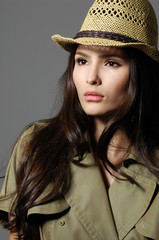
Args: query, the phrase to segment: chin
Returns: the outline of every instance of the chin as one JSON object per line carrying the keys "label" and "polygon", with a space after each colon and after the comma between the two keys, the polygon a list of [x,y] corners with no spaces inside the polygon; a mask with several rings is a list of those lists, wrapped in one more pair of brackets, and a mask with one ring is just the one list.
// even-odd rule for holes
{"label": "chin", "polygon": [[105,116],[107,113],[103,112],[105,113],[98,111],[96,111],[84,110],[85,113],[90,116],[99,117]]}
{"label": "chin", "polygon": [[106,111],[103,111],[103,109],[99,109],[100,108],[96,109],[95,107],[93,108],[83,108],[83,111],[89,116],[100,118],[106,118],[106,119],[110,117],[110,115],[111,115],[113,114],[115,110],[113,109],[104,109]]}
{"label": "chin", "polygon": [[102,106],[99,104],[83,104],[83,105],[81,104],[83,110],[87,115],[97,117],[103,117],[105,116],[114,110],[115,109],[111,106],[103,106],[102,104]]}

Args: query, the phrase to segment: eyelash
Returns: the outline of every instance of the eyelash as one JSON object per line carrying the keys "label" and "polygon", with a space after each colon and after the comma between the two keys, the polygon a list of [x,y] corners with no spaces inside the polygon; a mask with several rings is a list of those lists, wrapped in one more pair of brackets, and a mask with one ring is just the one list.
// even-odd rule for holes
{"label": "eyelash", "polygon": [[105,63],[107,64],[104,65],[109,65],[111,67],[115,67],[119,66],[119,63],[118,63],[114,61],[111,61],[111,60]]}
{"label": "eyelash", "polygon": [[77,59],[74,61],[80,65],[85,65],[87,62],[87,60],[80,58],[78,59]]}
{"label": "eyelash", "polygon": [[[120,66],[120,64],[114,61],[110,60],[108,61],[103,65],[111,67],[116,67]],[[81,66],[87,64],[88,63],[86,59],[80,58],[79,59],[75,59],[75,63],[76,63]]]}

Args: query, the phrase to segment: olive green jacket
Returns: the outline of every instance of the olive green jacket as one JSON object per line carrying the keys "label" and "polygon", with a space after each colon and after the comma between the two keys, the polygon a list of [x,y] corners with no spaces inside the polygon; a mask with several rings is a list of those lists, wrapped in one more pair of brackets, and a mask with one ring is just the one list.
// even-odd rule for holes
{"label": "olive green jacket", "polygon": [[[40,218],[44,220],[39,226],[41,240],[122,240],[141,240],[148,239],[159,240],[159,180],[142,164],[131,153],[123,163],[122,170],[137,182],[133,184],[128,181],[124,181],[115,179],[109,190],[106,190],[99,167],[95,162],[92,153],[87,153],[83,161],[84,166],[78,166],[72,163],[70,164],[71,180],[70,188],[62,198],[46,204],[33,207],[28,212],[28,218],[32,221],[36,221]],[[0,214],[1,224],[7,220],[7,214],[10,210],[10,207],[14,197],[8,195],[16,189],[15,182],[15,175],[21,153],[21,149],[25,147],[24,142],[24,135],[17,143],[8,166],[4,183],[1,191],[0,206]],[[39,198],[43,198],[52,187],[51,183]]]}

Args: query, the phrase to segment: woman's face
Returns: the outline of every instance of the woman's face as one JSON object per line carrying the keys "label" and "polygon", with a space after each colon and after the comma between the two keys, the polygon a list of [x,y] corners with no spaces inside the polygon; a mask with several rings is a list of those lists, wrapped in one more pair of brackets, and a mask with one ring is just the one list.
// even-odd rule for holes
{"label": "woman's face", "polygon": [[129,79],[129,64],[127,56],[121,48],[111,47],[105,47],[89,46],[79,45],[76,51],[75,56],[75,64],[73,72],[73,80],[76,87],[80,103],[82,107],[86,114],[93,116],[104,117],[109,112],[118,108],[124,100],[126,89],[127,84]]}

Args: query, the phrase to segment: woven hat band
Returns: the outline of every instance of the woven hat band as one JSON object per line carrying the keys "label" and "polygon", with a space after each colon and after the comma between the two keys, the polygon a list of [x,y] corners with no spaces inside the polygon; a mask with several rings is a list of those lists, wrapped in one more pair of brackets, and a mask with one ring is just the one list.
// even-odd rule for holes
{"label": "woven hat band", "polygon": [[158,30],[157,19],[154,10],[152,6],[148,0],[94,0],[94,2],[90,8],[79,31],[74,38],[69,38],[63,37],[57,34],[51,37],[56,42],[58,46],[68,51],[72,50],[73,46],[81,44],[85,45],[98,46],[126,47],[133,47],[138,49],[142,51],[153,59],[159,62],[159,50],[157,49],[158,37]]}
{"label": "woven hat band", "polygon": [[113,40],[125,43],[141,43],[141,42],[132,38],[121,34],[110,32],[97,31],[89,30],[91,31],[87,30],[89,31],[82,31],[78,32],[74,38],[75,39],[85,37],[91,38],[90,37],[94,38],[98,38],[105,39]]}

